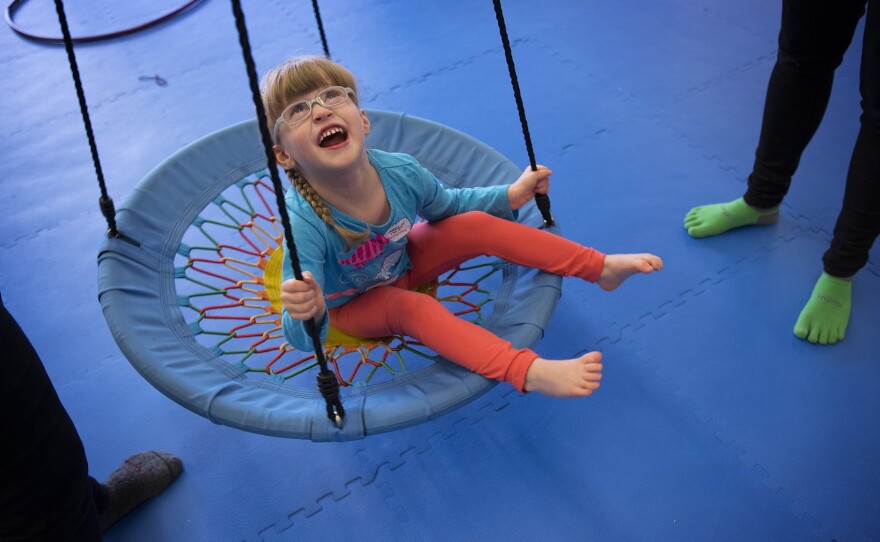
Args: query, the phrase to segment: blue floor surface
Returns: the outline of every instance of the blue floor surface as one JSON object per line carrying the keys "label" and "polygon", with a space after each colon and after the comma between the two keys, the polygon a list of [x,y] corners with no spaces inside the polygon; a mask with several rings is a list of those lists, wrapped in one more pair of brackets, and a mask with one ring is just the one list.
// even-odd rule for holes
{"label": "blue floor surface", "polygon": [[[818,275],[843,194],[845,173],[858,128],[858,67],[862,27],[837,74],[827,116],[805,154],[777,224],[702,240],[689,238],[681,224],[689,207],[741,196],[754,155],[766,85],[775,57],[780,6],[764,1],[531,2],[506,0],[505,14],[538,161],[554,169],[551,202],[567,237],[606,252],[653,251],[666,261],[663,273],[634,278],[612,294],[570,278],[538,351],[546,357],[570,357],[588,350],[601,350],[606,364],[602,388],[589,399],[565,400],[520,394],[505,384],[436,421],[354,442],[325,444],[279,439],[217,426],[172,402],[146,383],[127,362],[111,337],[97,300],[96,257],[106,227],[97,207],[98,190],[64,49],[24,40],[7,28],[0,32],[2,194],[0,201],[0,291],[8,308],[31,338],[81,435],[94,477],[102,479],[132,452],[160,448],[180,455],[186,468],[177,482],[106,533],[107,541],[444,540],[838,540],[880,540],[879,328],[880,274],[877,252],[854,280],[853,316],[844,342],[834,346],[813,346],[792,336],[793,324]],[[128,37],[76,47],[108,189],[120,203],[146,173],[175,150],[206,134],[254,115],[229,3],[213,0],[166,24]],[[445,124],[481,139],[524,167],[528,163],[491,1],[326,0],[320,3],[331,54],[359,77],[364,107],[402,111]],[[295,54],[322,54],[310,3],[274,0],[244,4],[259,72]],[[120,28],[173,8],[180,0],[150,1],[149,7],[117,6],[118,2],[71,0],[66,4],[74,35]],[[52,3],[33,1],[20,10],[18,23],[39,33],[58,34]]]}

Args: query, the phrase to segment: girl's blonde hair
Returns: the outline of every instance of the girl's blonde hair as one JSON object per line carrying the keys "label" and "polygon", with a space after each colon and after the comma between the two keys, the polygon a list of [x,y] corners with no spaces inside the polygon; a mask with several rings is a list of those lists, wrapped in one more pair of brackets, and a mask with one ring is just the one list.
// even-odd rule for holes
{"label": "girl's blonde hair", "polygon": [[[265,121],[271,133],[284,108],[295,98],[304,94],[330,86],[336,85],[351,88],[355,95],[352,99],[357,106],[357,87],[354,76],[345,68],[326,58],[317,56],[301,56],[286,60],[265,74],[260,85],[261,94],[266,115]],[[330,210],[324,201],[304,177],[294,169],[284,170],[292,184],[325,223],[334,228],[346,243],[347,250],[368,241],[371,231],[369,227],[364,231],[358,232],[341,226],[333,220]]]}

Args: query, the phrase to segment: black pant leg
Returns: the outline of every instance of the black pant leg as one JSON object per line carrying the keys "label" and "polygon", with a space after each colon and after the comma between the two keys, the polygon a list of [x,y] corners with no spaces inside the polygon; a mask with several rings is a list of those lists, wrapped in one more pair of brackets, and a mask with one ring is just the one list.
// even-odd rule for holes
{"label": "black pant leg", "polygon": [[83,446],[74,425],[63,407],[38,355],[17,323],[0,301],[0,365],[4,376],[0,380],[0,507],[0,540],[81,541],[98,541],[101,537],[94,495],[96,482],[88,476],[88,466]]}
{"label": "black pant leg", "polygon": [[829,100],[835,69],[839,66],[850,43],[859,20],[864,13],[865,0],[785,0],[783,4],[778,56],[769,81],[756,157],[744,199],[750,205],[761,208],[770,208],[779,205],[786,194],[803,152],[821,122]]}
{"label": "black pant leg", "polygon": [[837,220],[831,245],[823,257],[825,272],[833,276],[842,277],[852,276],[867,263],[869,252],[880,231],[880,0],[870,0],[866,17],[860,73],[860,87],[862,112],[860,130],[853,152],[848,173],[843,205]]}

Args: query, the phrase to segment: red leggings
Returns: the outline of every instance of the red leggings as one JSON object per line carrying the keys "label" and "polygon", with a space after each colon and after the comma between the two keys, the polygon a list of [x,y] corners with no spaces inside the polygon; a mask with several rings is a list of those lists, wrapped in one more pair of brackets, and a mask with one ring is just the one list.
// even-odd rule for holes
{"label": "red leggings", "polygon": [[392,285],[373,288],[343,305],[330,310],[330,321],[340,330],[356,336],[373,337],[401,334],[414,338],[447,359],[489,378],[506,381],[522,392],[528,367],[539,356],[529,349],[516,349],[508,342],[479,326],[457,317],[432,296],[410,290],[436,278],[467,260],[483,255],[494,256],[527,267],[537,268],[563,276],[575,276],[594,283],[599,278],[604,262],[604,254],[545,231],[506,220],[481,212],[469,212],[432,223],[423,222],[415,225],[408,235],[407,253],[413,266],[404,276]]}

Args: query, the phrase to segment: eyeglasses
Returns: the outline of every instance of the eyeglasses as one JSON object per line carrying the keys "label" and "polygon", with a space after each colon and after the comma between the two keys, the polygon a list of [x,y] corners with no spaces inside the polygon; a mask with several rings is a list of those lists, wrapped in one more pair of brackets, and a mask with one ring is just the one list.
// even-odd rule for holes
{"label": "eyeglasses", "polygon": [[342,105],[355,95],[354,91],[350,87],[335,86],[331,86],[319,92],[317,96],[310,100],[304,100],[293,103],[287,106],[282,112],[275,124],[273,134],[274,141],[278,142],[278,131],[281,123],[285,124],[289,127],[297,125],[308,119],[311,115],[312,107],[315,102],[324,107],[331,108],[335,108]]}

